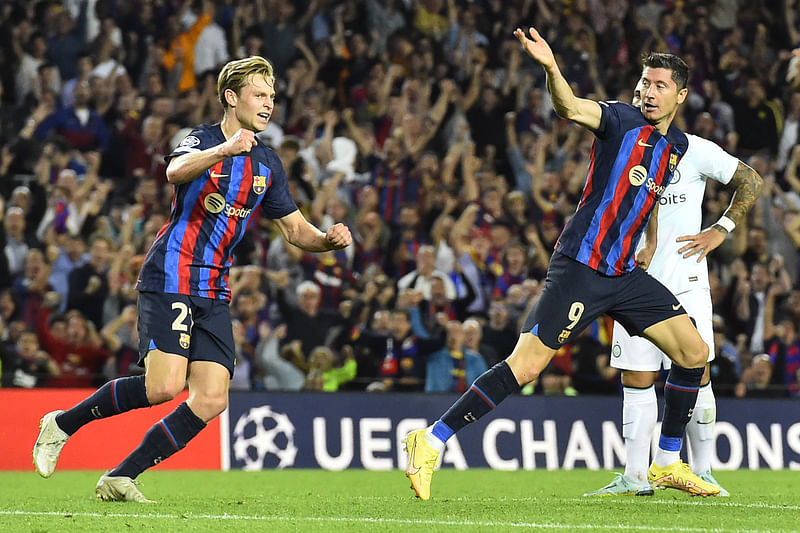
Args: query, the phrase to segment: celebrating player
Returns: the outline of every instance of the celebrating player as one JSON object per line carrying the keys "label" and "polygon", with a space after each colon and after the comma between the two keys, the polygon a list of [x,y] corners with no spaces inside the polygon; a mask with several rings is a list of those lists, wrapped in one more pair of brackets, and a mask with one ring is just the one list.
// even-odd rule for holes
{"label": "celebrating player", "polygon": [[[642,267],[672,291],[696,323],[698,330],[709,348],[709,361],[715,357],[711,297],[705,256],[724,242],[726,236],[746,215],[759,196],[762,179],[753,169],[727,153],[713,142],[687,133],[689,146],[661,200],[657,220],[657,248],[642,249],[637,257]],[[625,471],[604,487],[585,496],[631,494],[652,496],[653,490],[646,478],[651,436],[657,420],[657,399],[653,384],[662,366],[670,369],[670,361],[659,349],[646,339],[629,335],[619,323],[614,323],[611,366],[622,370],[623,398],[623,421],[622,428],[627,454]],[[719,485],[711,474],[712,432],[716,416],[716,405],[707,364],[687,431],[691,469],[705,481]],[[736,190],[730,204],[720,221],[701,232],[702,202],[707,179],[713,179]],[[641,106],[641,83],[635,88],[633,106]],[[727,496],[728,492],[720,486],[720,495]]]}
{"label": "celebrating player", "polygon": [[94,491],[100,500],[150,502],[136,487],[136,477],[182,448],[227,406],[229,382],[234,370],[234,346],[229,305],[230,293],[228,278],[233,249],[243,235],[254,208],[261,203],[265,215],[275,220],[286,241],[311,252],[341,249],[352,243],[348,227],[338,223],[323,233],[304,218],[290,196],[287,179],[278,156],[254,136],[266,128],[274,105],[275,81],[271,64],[261,57],[255,56],[226,63],[218,77],[218,97],[225,111],[222,123],[196,127],[168,157],[167,177],[175,188],[170,218],[158,234],[144,262],[137,285],[140,362],[145,368],[145,375],[115,379],[69,410],[48,412],[41,421],[41,429],[33,451],[35,469],[44,477],[51,477],[66,440],[87,422],[174,399],[188,383],[189,398],[147,432],[142,442],[119,466],[101,477]]}
{"label": "celebrating player", "polygon": [[[576,97],[562,75],[550,47],[534,28],[529,28],[529,37],[519,28],[514,33],[528,54],[545,68],[548,88],[557,114],[591,130],[595,136],[586,184],[577,209],[558,239],[550,263],[543,292],[526,319],[518,341],[510,356],[481,375],[472,385],[431,427],[411,432],[406,439],[406,450],[409,456],[406,473],[418,498],[429,500],[433,472],[448,439],[467,424],[477,420],[522,386],[536,379],[560,346],[605,312],[618,321],[632,334],[646,336],[674,361],[666,384],[664,418],[658,452],[648,474],[650,482],[701,495],[717,494],[720,488],[697,477],[679,457],[685,427],[696,398],[709,350],[680,303],[671,292],[634,263],[635,247],[689,143],[685,135],[671,124],[679,106],[687,97],[688,66],[679,58],[670,54],[651,54],[643,60],[641,109],[620,102],[598,102]],[[655,231],[648,229],[648,241],[655,237]]]}

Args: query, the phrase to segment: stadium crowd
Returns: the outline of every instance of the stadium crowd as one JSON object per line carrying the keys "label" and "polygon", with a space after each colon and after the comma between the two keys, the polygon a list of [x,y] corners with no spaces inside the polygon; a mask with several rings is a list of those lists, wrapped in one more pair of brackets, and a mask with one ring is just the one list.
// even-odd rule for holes
{"label": "stadium crowd", "polygon": [[[216,86],[217,68],[230,59],[261,54],[275,65],[277,98],[268,130],[258,135],[281,156],[297,204],[320,229],[342,221],[352,229],[355,244],[342,251],[310,254],[284,244],[269,220],[255,216],[237,251],[230,277],[237,361],[232,390],[337,390],[459,392],[512,349],[527,310],[539,295],[553,245],[580,197],[593,136],[552,112],[542,69],[525,56],[511,31],[518,26],[539,28],[555,49],[561,68],[577,95],[629,101],[640,72],[639,57],[648,50],[678,53],[691,66],[690,95],[676,120],[680,128],[712,140],[756,169],[766,182],[756,208],[709,258],[716,346],[711,378],[718,395],[742,397],[800,396],[800,256],[800,52],[800,6],[793,0],[742,1],[568,0],[21,0],[0,2],[0,178],[0,328],[3,387],[92,387],[118,376],[137,373],[136,280],[143,258],[169,211],[173,187],[166,182],[164,159],[196,124],[218,122],[222,113]],[[610,321],[601,320],[561,349],[530,394],[620,394],[619,375],[609,364]],[[732,193],[709,180],[703,214],[706,226],[719,219]],[[682,202],[668,190],[660,202]]]}

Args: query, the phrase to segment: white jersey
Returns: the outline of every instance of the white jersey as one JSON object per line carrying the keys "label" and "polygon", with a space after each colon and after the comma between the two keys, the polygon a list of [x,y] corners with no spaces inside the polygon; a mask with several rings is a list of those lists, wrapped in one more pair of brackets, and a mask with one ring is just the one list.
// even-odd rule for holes
{"label": "white jersey", "polygon": [[687,151],[678,164],[672,180],[661,197],[658,215],[657,248],[648,268],[648,273],[657,279],[676,295],[691,290],[709,288],[707,265],[705,258],[698,264],[696,255],[685,259],[677,252],[686,242],[676,242],[676,237],[696,234],[701,231],[703,198],[707,179],[713,179],[723,184],[729,183],[738,166],[739,160],[726,152],[716,144],[703,138],[688,134],[689,143]]}

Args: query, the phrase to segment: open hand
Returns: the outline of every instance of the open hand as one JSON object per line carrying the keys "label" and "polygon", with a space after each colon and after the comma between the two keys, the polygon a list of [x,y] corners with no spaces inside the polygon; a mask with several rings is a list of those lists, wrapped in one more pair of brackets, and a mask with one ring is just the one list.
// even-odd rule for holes
{"label": "open hand", "polygon": [[722,244],[726,237],[724,233],[714,228],[709,228],[695,235],[679,236],[675,242],[689,242],[677,251],[683,254],[683,258],[688,258],[696,254],[700,254],[697,260],[698,264],[713,250]]}
{"label": "open hand", "polygon": [[518,28],[514,31],[514,36],[516,36],[529,56],[541,64],[545,69],[549,69],[555,65],[555,57],[549,45],[534,27],[530,27],[528,31],[530,38],[527,37],[522,29]]}

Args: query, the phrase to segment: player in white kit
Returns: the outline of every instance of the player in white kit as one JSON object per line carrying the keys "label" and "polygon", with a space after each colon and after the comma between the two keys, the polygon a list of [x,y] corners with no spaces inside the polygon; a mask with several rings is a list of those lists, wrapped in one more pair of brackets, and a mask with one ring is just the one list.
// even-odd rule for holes
{"label": "player in white kit", "polygon": [[[660,201],[657,218],[657,242],[655,251],[645,243],[637,258],[643,268],[672,291],[691,318],[695,320],[699,332],[709,348],[709,362],[714,358],[713,314],[706,261],[707,254],[720,245],[736,223],[742,220],[759,195],[762,179],[754,170],[712,142],[687,133],[689,141],[688,149]],[[662,368],[670,368],[670,360],[654,344],[642,337],[629,335],[623,326],[615,322],[610,365],[621,370],[624,393],[622,430],[627,454],[625,473],[617,475],[610,484],[584,496],[627,495],[653,495],[653,490],[647,479],[652,436],[658,418],[656,392],[653,384]],[[705,480],[719,486],[711,474],[712,432],[716,416],[716,405],[707,365],[687,431],[692,471]],[[709,178],[728,185],[736,191],[724,216],[711,227],[701,232],[702,205],[706,183]],[[632,105],[640,105],[641,88],[637,84]],[[720,495],[727,496],[728,492],[721,488]]]}

